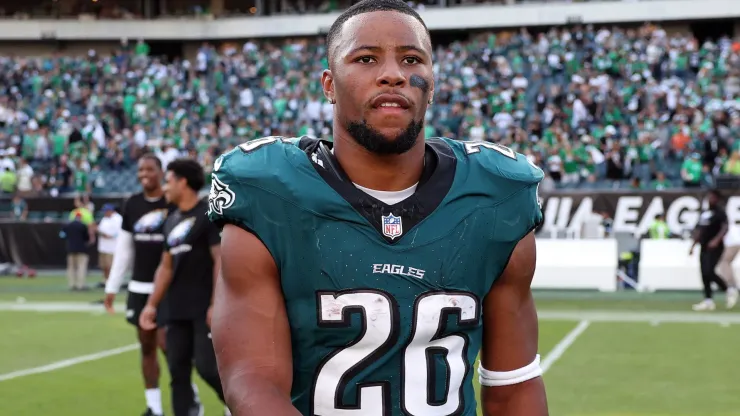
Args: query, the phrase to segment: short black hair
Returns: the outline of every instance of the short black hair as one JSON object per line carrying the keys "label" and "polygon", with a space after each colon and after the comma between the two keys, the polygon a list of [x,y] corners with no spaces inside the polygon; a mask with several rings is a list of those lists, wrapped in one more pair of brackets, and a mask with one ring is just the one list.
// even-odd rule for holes
{"label": "short black hair", "polygon": [[160,159],[153,153],[144,153],[140,158],[140,160],[149,160],[153,161],[160,170],[162,170],[162,163]]}
{"label": "short black hair", "polygon": [[327,50],[327,58],[331,61],[333,45],[339,36],[346,21],[355,16],[367,13],[382,11],[392,11],[408,15],[413,17],[420,22],[425,29],[428,36],[431,38],[429,31],[425,23],[419,14],[410,6],[405,2],[401,0],[362,0],[344,11],[339,15],[330,28],[326,38]]}
{"label": "short black hair", "polygon": [[196,192],[200,191],[205,186],[205,173],[203,167],[195,160],[187,158],[182,158],[170,162],[167,166],[167,170],[173,173],[176,177],[185,179],[189,188]]}

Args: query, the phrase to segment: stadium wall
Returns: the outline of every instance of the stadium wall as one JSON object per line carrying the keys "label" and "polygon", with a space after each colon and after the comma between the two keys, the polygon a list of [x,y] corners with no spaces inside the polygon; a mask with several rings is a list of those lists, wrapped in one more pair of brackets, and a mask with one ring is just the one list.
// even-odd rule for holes
{"label": "stadium wall", "polygon": [[[536,271],[532,286],[537,289],[593,290],[611,293],[618,290],[617,270],[618,266],[618,244],[616,239],[586,240],[561,240],[538,238],[537,243],[538,257]],[[643,291],[668,290],[701,290],[698,251],[688,256],[690,244],[689,240],[642,240],[638,290]],[[0,263],[24,264],[43,269],[65,269],[67,260],[64,243],[59,236],[63,223],[0,222]],[[90,249],[90,267],[97,267],[97,251]],[[740,271],[740,258],[733,263],[736,273]]]}
{"label": "stadium wall", "polygon": [[[109,40],[133,39],[193,41],[318,35],[326,32],[336,18],[335,14],[233,18],[209,20],[203,19],[111,20],[0,20],[0,40],[8,41]],[[566,4],[559,3],[545,4],[497,5],[428,9],[420,13],[431,30],[467,30],[532,26],[553,26],[579,23],[596,24],[605,24],[656,21],[689,21],[740,18],[740,1],[734,0],[653,0],[634,2],[594,2]]]}
{"label": "stadium wall", "polygon": [[[700,210],[706,207],[705,190],[678,190],[673,191],[625,191],[603,192],[583,191],[561,192],[543,195],[543,203],[544,223],[541,229],[546,232],[564,231],[571,234],[579,235],[584,222],[594,213],[600,213],[613,221],[612,226],[613,232],[634,234],[638,236],[646,234],[657,213],[664,213],[671,232],[678,235],[694,229],[698,221]],[[740,193],[729,193],[726,206],[728,218],[732,224],[740,225]]]}
{"label": "stadium wall", "polygon": [[[701,209],[704,204],[704,192],[700,190],[655,192],[560,192],[543,195],[543,210],[545,219],[542,229],[544,233],[555,230],[579,230],[585,219],[594,212],[602,213],[604,217],[613,219],[612,231],[627,233],[644,234],[657,213],[664,212],[671,231],[678,234],[695,227]],[[612,239],[561,239],[537,238],[538,264],[533,287],[539,289],[580,289],[610,292],[618,289],[617,271],[620,257],[618,240]],[[688,256],[690,244],[688,240],[673,239],[669,240],[643,240],[639,242],[640,252],[638,290],[699,290],[700,286],[698,253]],[[0,263],[26,264],[37,268],[58,269],[66,267],[65,243],[59,237],[63,222],[30,222],[8,221],[0,223]],[[67,211],[73,208],[73,200],[69,198],[36,198],[27,200],[31,211]],[[740,221],[740,191],[729,195],[726,206],[729,220],[737,226]],[[125,195],[95,196],[92,202],[97,206],[107,203],[122,204]],[[98,265],[95,250],[91,249],[90,266]],[[740,257],[734,264],[736,270],[740,273]]]}

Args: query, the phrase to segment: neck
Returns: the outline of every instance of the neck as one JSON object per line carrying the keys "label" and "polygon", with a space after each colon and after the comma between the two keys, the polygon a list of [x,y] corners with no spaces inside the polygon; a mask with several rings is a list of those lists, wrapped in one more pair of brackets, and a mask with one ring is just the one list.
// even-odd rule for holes
{"label": "neck", "polygon": [[164,193],[162,188],[158,186],[158,188],[149,191],[145,190],[143,192],[145,198],[150,199],[160,198],[162,197]]}
{"label": "neck", "polygon": [[360,186],[374,190],[385,191],[398,191],[407,189],[417,183],[421,176],[424,165],[425,144],[424,139],[420,136],[414,146],[408,151],[402,154],[394,155],[376,155],[358,144],[344,131],[340,132],[335,130],[334,143],[334,154],[340,165],[352,182]]}
{"label": "neck", "polygon": [[181,212],[185,212],[189,211],[195,207],[199,202],[197,193],[193,192],[187,192],[177,204],[178,208]]}

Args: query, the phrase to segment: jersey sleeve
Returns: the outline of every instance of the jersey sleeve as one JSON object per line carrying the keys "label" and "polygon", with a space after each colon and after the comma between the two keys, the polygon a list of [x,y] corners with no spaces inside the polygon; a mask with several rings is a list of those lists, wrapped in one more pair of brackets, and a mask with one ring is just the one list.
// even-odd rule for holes
{"label": "jersey sleeve", "polygon": [[495,232],[497,239],[502,241],[517,242],[540,225],[543,219],[538,192],[539,184],[544,176],[543,171],[528,160],[526,156],[501,145],[487,142],[466,142],[457,144],[458,150],[464,153],[471,175],[467,182],[470,187],[479,193],[488,195],[489,200],[496,206]]}
{"label": "jersey sleeve", "polygon": [[502,236],[507,240],[517,242],[534,230],[542,223],[543,217],[538,192],[539,180],[536,182],[526,184],[518,191],[506,199],[497,211],[496,226],[496,233]]}
{"label": "jersey sleeve", "polygon": [[286,251],[285,247],[286,223],[291,214],[283,198],[279,197],[282,188],[286,186],[284,174],[284,144],[282,139],[265,138],[249,142],[216,159],[212,173],[211,189],[209,195],[209,219],[221,230],[225,224],[235,225],[253,234],[263,243],[279,266]]}

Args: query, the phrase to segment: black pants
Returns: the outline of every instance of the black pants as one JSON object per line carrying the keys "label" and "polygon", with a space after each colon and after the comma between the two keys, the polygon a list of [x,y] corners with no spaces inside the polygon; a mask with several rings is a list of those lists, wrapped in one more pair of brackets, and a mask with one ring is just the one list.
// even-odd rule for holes
{"label": "black pants", "polygon": [[194,405],[194,399],[191,381],[193,362],[198,373],[216,392],[223,402],[224,398],[222,388],[218,372],[214,349],[210,336],[210,330],[204,320],[183,321],[177,320],[168,322],[166,332],[167,360],[171,378],[171,394],[174,416],[188,416],[189,409]]}
{"label": "black pants", "polygon": [[719,286],[722,291],[727,291],[727,286],[724,280],[715,273],[715,269],[719,262],[725,247],[721,246],[717,248],[702,250],[700,253],[700,265],[704,290],[705,299],[712,299],[712,292],[711,283],[714,282]]}

